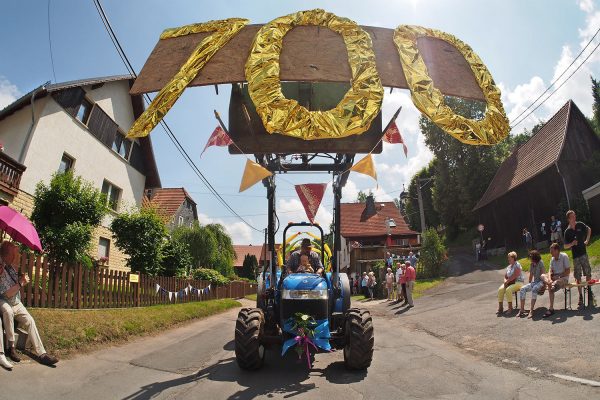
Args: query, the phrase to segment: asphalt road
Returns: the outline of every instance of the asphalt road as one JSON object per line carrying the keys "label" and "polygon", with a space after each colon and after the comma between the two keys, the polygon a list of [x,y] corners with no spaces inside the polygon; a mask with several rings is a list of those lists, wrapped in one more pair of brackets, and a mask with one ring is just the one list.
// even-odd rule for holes
{"label": "asphalt road", "polygon": [[[561,399],[576,398],[600,398],[600,388],[575,383],[554,377],[553,373],[573,374],[566,368],[554,371],[551,364],[533,362],[542,367],[534,368],[508,351],[503,359],[504,349],[492,345],[489,351],[482,351],[492,339],[501,339],[515,329],[535,331],[538,326],[548,328],[559,324],[545,321],[521,321],[494,317],[494,323],[488,322],[487,312],[494,313],[494,294],[489,292],[499,274],[495,271],[480,271],[452,279],[428,296],[417,299],[415,308],[408,311],[396,305],[378,302],[359,304],[371,309],[374,317],[376,343],[373,364],[366,372],[349,372],[344,369],[342,352],[317,355],[313,368],[309,371],[305,362],[298,362],[293,353],[282,359],[276,350],[268,352],[265,366],[260,371],[252,372],[241,371],[235,363],[232,338],[237,309],[172,330],[159,336],[144,338],[125,345],[106,349],[70,360],[62,360],[56,368],[48,368],[29,361],[17,366],[12,372],[0,370],[1,398],[12,399],[225,399],[288,398],[401,399],[405,398],[444,399],[504,399],[527,398]],[[517,330],[511,337],[522,342],[518,347],[526,354],[540,354],[540,360],[544,359],[544,346],[549,349],[549,359],[560,349],[561,345],[531,342]],[[469,305],[478,304],[477,313],[470,314]],[[592,315],[594,327],[598,332],[598,315]],[[583,317],[566,318],[565,326],[578,318],[583,322]],[[594,358],[600,353],[595,340]],[[484,329],[478,329],[477,321],[481,321]],[[518,323],[524,323],[522,328],[512,328]],[[591,368],[600,368],[598,363]]]}

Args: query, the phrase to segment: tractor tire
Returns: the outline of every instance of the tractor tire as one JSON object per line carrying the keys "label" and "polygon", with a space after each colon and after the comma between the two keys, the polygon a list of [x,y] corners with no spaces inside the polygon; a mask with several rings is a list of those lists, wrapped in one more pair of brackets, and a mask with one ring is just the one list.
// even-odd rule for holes
{"label": "tractor tire", "polygon": [[265,318],[262,310],[255,308],[244,308],[239,311],[235,329],[235,350],[236,360],[240,368],[246,370],[258,370],[263,364],[265,353],[264,347],[261,341],[264,331]]}
{"label": "tractor tire", "polygon": [[345,337],[345,343],[343,352],[345,365],[347,369],[354,370],[363,370],[368,368],[372,361],[374,345],[374,329],[371,315],[369,311],[354,308],[350,308],[346,314]]}

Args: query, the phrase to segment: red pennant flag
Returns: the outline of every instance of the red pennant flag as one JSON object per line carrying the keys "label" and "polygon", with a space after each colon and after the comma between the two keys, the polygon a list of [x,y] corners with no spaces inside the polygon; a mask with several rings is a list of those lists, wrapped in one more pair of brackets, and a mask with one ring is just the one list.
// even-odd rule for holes
{"label": "red pennant flag", "polygon": [[326,189],[328,184],[324,183],[325,184],[311,184],[295,185],[295,189],[304,208],[308,218],[312,224],[314,223],[314,219],[320,205]]}
{"label": "red pennant flag", "polygon": [[217,126],[211,135],[202,152],[201,157],[208,147],[215,146],[227,146],[234,143],[233,142],[224,130],[219,126]]}
{"label": "red pennant flag", "polygon": [[397,144],[401,143],[403,145],[405,156],[407,157],[408,148],[404,142],[401,134],[394,120],[384,134],[382,140],[388,143],[393,144]]}

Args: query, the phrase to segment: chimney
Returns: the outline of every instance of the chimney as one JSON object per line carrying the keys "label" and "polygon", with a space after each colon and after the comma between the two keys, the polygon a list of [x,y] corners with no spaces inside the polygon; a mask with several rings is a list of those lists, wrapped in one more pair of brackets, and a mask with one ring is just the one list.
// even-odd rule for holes
{"label": "chimney", "polygon": [[365,214],[369,216],[375,215],[376,213],[375,202],[374,197],[371,193],[366,199],[365,208]]}

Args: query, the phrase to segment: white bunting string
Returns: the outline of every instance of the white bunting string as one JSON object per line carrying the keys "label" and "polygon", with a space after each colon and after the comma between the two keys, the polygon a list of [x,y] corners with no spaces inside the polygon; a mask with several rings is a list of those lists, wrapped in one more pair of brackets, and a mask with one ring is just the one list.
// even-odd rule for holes
{"label": "white bunting string", "polygon": [[194,294],[201,298],[205,297],[209,295],[211,290],[211,283],[206,287],[202,289],[195,288],[189,284],[187,287],[175,292],[169,291],[163,288],[157,283],[155,285],[155,293],[164,293],[168,295],[170,302],[174,298],[176,302],[177,299],[183,297],[183,296],[194,295]]}

